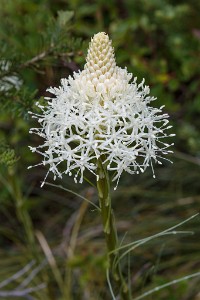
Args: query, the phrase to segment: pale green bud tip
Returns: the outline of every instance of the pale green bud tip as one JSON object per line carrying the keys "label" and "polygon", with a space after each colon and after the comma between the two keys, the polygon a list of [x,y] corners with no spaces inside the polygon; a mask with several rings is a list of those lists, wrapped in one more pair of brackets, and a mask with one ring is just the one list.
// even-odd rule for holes
{"label": "pale green bud tip", "polygon": [[116,65],[114,51],[113,46],[112,48],[112,43],[107,34],[103,32],[98,33],[94,35],[94,36],[91,40],[89,47],[88,52],[86,59],[85,69],[87,73],[98,79],[102,78],[107,79],[111,78],[113,74],[116,70]]}

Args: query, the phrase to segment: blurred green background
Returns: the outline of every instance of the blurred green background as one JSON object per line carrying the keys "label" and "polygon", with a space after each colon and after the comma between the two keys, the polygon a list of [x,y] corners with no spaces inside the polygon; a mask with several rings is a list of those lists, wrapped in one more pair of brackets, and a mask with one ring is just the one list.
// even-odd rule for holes
{"label": "blurred green background", "polygon": [[[117,64],[121,67],[125,67],[137,77],[139,83],[144,77],[151,90],[151,94],[158,98],[152,105],[160,106],[165,104],[165,111],[169,113],[174,133],[174,153],[170,158],[174,164],[165,162],[163,166],[155,166],[156,179],[153,179],[151,169],[138,176],[123,174],[117,190],[112,194],[120,240],[126,243],[152,235],[179,223],[199,212],[200,196],[200,2],[195,0],[188,1],[184,0],[109,0],[92,1],[70,0],[0,0],[0,248],[0,298],[11,299],[16,298],[16,288],[21,285],[21,289],[36,287],[45,281],[45,288],[23,294],[17,299],[63,299],[64,289],[71,290],[71,299],[90,300],[111,299],[105,275],[105,248],[99,214],[89,205],[71,192],[49,185],[39,188],[48,168],[40,166],[27,171],[27,166],[40,163],[41,157],[32,154],[27,146],[35,146],[40,143],[39,138],[29,134],[29,129],[38,125],[29,115],[27,111],[36,111],[35,102],[46,95],[46,89],[50,86],[58,86],[61,78],[66,77],[76,71],[83,68],[90,38],[99,31],[104,31],[109,34],[115,48]],[[179,229],[193,232],[193,234],[177,234],[156,239],[136,249],[123,262],[125,270],[129,269],[133,292],[135,297],[152,288],[200,270],[200,219],[198,215]],[[180,300],[200,300],[200,277],[166,288],[145,299]],[[56,183],[97,203],[96,190],[86,182],[82,185],[76,184],[70,178],[66,177]],[[1,283],[31,262],[30,269],[10,282]],[[92,176],[88,174],[89,180],[95,180]],[[53,182],[50,175],[46,181]],[[8,292],[2,296],[1,291]]]}

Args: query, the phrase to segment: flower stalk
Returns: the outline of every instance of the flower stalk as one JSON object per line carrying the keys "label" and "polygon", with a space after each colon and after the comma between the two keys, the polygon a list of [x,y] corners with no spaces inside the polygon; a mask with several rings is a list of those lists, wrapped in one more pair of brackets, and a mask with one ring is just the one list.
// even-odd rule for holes
{"label": "flower stalk", "polygon": [[98,193],[102,220],[106,243],[109,268],[113,281],[120,290],[121,300],[131,300],[130,290],[123,276],[119,260],[118,239],[111,202],[109,172],[116,175],[111,179],[116,183],[116,189],[122,173],[136,174],[143,173],[150,165],[154,178],[153,162],[161,165],[163,160],[171,161],[163,156],[172,152],[168,148],[174,143],[168,144],[164,139],[175,135],[166,133],[171,127],[168,123],[168,114],[163,112],[163,107],[155,108],[150,105],[156,98],[149,95],[150,91],[149,87],[144,84],[144,80],[137,85],[137,76],[132,81],[133,74],[128,73],[127,68],[123,69],[117,66],[111,40],[106,33],[101,32],[94,35],[89,46],[84,69],[66,78],[61,79],[61,86],[57,88],[50,87],[47,91],[54,95],[53,97],[46,97],[47,105],[37,104],[42,113],[32,113],[33,117],[39,121],[40,127],[33,128],[29,131],[38,135],[44,139],[44,143],[36,147],[30,147],[31,151],[43,155],[43,160],[40,164],[49,166],[44,182],[51,171],[55,179],[64,175],[74,176],[74,181],[82,183],[87,170],[96,176]]}
{"label": "flower stalk", "polygon": [[118,250],[117,252],[118,245],[118,241],[117,230],[116,228],[114,214],[111,203],[110,188],[110,184],[109,175],[107,170],[100,157],[97,161],[97,172],[98,176],[97,179],[97,187],[100,207],[101,211],[101,215],[106,244],[107,248],[108,262],[109,269],[115,282],[120,288],[120,294],[122,300],[130,300],[131,298],[128,287],[124,278],[123,277],[119,261],[116,265],[116,261],[118,261]]}

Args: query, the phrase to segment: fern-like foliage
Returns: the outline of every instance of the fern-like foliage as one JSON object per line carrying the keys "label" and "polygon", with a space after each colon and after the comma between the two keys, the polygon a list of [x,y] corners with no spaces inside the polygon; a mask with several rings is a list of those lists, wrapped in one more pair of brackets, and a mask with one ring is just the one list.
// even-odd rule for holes
{"label": "fern-like foliage", "polygon": [[[32,110],[35,102],[40,97],[36,82],[39,76],[44,76],[48,69],[58,65],[66,66],[66,62],[70,62],[79,52],[80,46],[80,40],[71,37],[72,31],[72,25],[73,11],[58,11],[56,18],[52,13],[47,10],[45,20],[41,18],[40,22],[36,23],[35,25],[43,29],[34,28],[34,20],[31,14],[27,15],[27,22],[22,29],[20,20],[15,21],[15,27],[11,24],[11,20],[7,18],[1,18],[3,14],[0,11],[0,58],[0,106],[1,114],[9,112],[14,116],[22,116],[26,118],[29,110]],[[19,36],[19,28],[25,32]]]}

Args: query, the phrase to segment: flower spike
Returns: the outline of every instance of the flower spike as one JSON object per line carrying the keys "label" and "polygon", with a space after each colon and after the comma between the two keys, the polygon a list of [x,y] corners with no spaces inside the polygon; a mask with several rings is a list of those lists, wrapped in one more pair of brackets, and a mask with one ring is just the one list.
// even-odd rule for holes
{"label": "flower spike", "polygon": [[113,180],[118,182],[123,170],[133,175],[144,171],[148,166],[152,166],[152,161],[160,163],[160,157],[172,151],[167,150],[170,145],[162,142],[162,139],[168,136],[165,130],[171,128],[168,124],[168,115],[162,112],[162,108],[153,108],[149,104],[156,99],[149,95],[149,87],[144,85],[144,79],[140,84],[136,83],[137,77],[131,83],[132,74],[116,65],[114,50],[107,34],[102,32],[93,36],[89,47],[84,70],[74,74],[67,79],[61,79],[61,86],[57,88],[48,88],[49,93],[55,94],[53,98],[47,98],[47,106],[38,105],[42,111],[41,115],[32,114],[40,122],[41,128],[34,128],[29,131],[35,133],[44,138],[44,143],[35,148],[29,147],[33,150],[43,155],[43,165],[49,165],[49,171],[53,172],[54,178],[60,177],[64,174],[74,175],[74,180],[82,182],[85,169],[96,175],[97,161],[100,157],[103,164],[107,170],[115,173]]}

